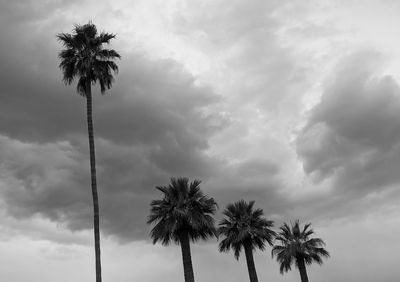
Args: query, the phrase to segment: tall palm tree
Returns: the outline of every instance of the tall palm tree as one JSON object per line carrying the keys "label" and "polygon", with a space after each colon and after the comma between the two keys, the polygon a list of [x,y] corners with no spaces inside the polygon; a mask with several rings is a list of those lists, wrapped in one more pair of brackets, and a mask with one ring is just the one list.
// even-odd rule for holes
{"label": "tall palm tree", "polygon": [[92,84],[99,83],[102,94],[111,87],[114,79],[113,74],[117,72],[118,68],[114,60],[121,57],[115,50],[103,48],[103,44],[109,44],[111,39],[115,38],[114,34],[103,32],[99,34],[96,27],[92,22],[82,25],[75,25],[72,34],[64,33],[58,33],[57,38],[63,45],[65,49],[58,53],[61,60],[60,67],[63,73],[63,80],[68,86],[77,78],[77,92],[81,95],[86,98],[87,108],[87,121],[89,142],[90,156],[91,187],[92,191],[94,214],[95,263],[96,269],[96,282],[101,282],[100,234],[99,219],[99,208],[96,177],[94,134],[92,115],[92,93],[91,88]]}
{"label": "tall palm tree", "polygon": [[164,194],[161,200],[152,200],[150,213],[147,224],[155,224],[150,234],[153,239],[153,244],[159,241],[164,245],[168,245],[172,242],[181,245],[185,282],[194,282],[194,276],[191,258],[190,241],[194,242],[200,239],[206,240],[207,238],[217,236],[217,233],[214,224],[214,220],[212,216],[216,212],[217,205],[213,198],[204,195],[200,188],[200,180],[195,180],[189,183],[188,178],[171,178],[169,186],[157,186],[156,188]]}
{"label": "tall palm tree", "polygon": [[223,213],[226,217],[219,222],[218,234],[226,237],[220,242],[219,247],[220,252],[226,252],[233,249],[235,258],[238,260],[242,247],[245,252],[249,276],[251,282],[257,282],[258,280],[253,257],[253,250],[257,249],[264,250],[266,246],[266,242],[271,246],[275,233],[275,232],[270,229],[273,225],[273,221],[263,218],[263,209],[253,209],[254,201],[247,202],[243,200],[241,200],[232,204],[228,204]]}
{"label": "tall palm tree", "polygon": [[309,282],[306,270],[306,265],[310,265],[311,263],[315,262],[321,265],[323,263],[322,258],[325,257],[329,257],[329,253],[322,247],[326,245],[321,238],[310,238],[315,233],[310,227],[311,223],[306,224],[302,230],[299,225],[299,220],[296,220],[295,223],[290,226],[285,223],[280,227],[280,231],[275,239],[281,243],[275,245],[271,251],[272,257],[276,255],[277,260],[280,264],[280,271],[282,274],[290,270],[293,263],[294,262],[300,273],[301,281],[304,282]]}

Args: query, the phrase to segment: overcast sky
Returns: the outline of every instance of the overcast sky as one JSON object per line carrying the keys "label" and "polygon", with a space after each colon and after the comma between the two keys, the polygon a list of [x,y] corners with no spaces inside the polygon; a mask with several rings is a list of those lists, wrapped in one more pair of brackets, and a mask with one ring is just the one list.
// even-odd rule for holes
{"label": "overcast sky", "polygon": [[[101,217],[103,273],[104,281],[123,282],[183,281],[183,270],[179,246],[153,246],[148,236],[150,227],[145,224],[150,201],[160,196],[154,186],[168,184],[170,176],[185,176],[202,180],[202,189],[217,201],[221,210],[229,203],[240,199],[253,200],[277,226],[299,218],[302,223],[311,222],[317,236],[325,241],[331,256],[322,266],[314,265],[308,268],[310,281],[399,282],[398,265],[400,258],[400,88],[400,2],[395,0],[336,1],[208,0],[204,1],[164,0],[78,1],[58,0],[50,1],[0,1],[0,280],[8,282],[85,282],[94,280],[92,217],[85,99],[76,94],[75,86],[64,86],[57,56],[62,47],[56,39],[56,33],[72,31],[74,24],[84,24],[91,20],[102,30],[118,35],[110,46],[122,55],[114,87],[103,96],[95,88],[94,117]],[[248,277],[244,256],[237,263],[232,254],[219,254],[216,240],[191,246],[196,281],[246,281]],[[297,269],[282,276],[268,249],[254,255],[260,281],[300,281]]]}

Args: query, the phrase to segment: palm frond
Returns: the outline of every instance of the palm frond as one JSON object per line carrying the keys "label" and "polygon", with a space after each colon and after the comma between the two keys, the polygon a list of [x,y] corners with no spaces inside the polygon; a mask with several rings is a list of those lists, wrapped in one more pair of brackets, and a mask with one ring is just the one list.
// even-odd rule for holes
{"label": "palm frond", "polygon": [[115,50],[109,49],[102,49],[98,51],[97,54],[96,54],[99,59],[104,60],[112,60],[117,58],[120,59],[121,57]]}
{"label": "palm frond", "polygon": [[116,36],[117,35],[108,33],[104,32],[101,32],[99,36],[98,37],[99,41],[104,44],[104,43],[107,44],[111,41],[110,40],[115,38]]}

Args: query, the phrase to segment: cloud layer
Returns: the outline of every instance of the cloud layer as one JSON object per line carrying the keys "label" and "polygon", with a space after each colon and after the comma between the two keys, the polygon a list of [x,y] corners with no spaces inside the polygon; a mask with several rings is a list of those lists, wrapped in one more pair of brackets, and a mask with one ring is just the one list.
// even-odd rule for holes
{"label": "cloud layer", "polygon": [[332,193],[340,204],[357,205],[354,201],[359,203],[364,201],[368,204],[373,206],[380,205],[385,201],[390,204],[389,200],[396,192],[395,187],[400,181],[397,169],[400,164],[400,88],[394,78],[388,75],[382,75],[383,63],[382,55],[374,51],[361,51],[343,58],[338,64],[326,83],[320,101],[312,110],[306,125],[296,140],[298,154],[302,159],[305,172],[311,175],[316,182],[330,180],[332,184]]}
{"label": "cloud layer", "polygon": [[[145,223],[150,201],[159,196],[153,186],[168,183],[171,176],[187,176],[203,180],[206,192],[215,197],[223,207],[229,202],[241,198],[258,199],[259,204],[268,207],[267,211],[276,214],[285,210],[284,196],[278,191],[282,184],[279,178],[280,169],[279,164],[261,156],[256,159],[242,159],[232,163],[221,156],[210,154],[209,139],[229,126],[232,121],[225,114],[209,110],[225,100],[210,85],[203,84],[181,64],[172,59],[151,58],[148,54],[138,51],[121,53],[123,59],[118,62],[120,69],[114,87],[103,96],[98,95],[98,89],[94,88],[94,117],[102,231],[120,241],[128,241],[147,238],[148,228]],[[42,10],[38,8],[38,14],[33,14],[10,29],[2,28],[7,39],[1,42],[1,47],[7,51],[0,55],[4,63],[0,69],[0,74],[4,79],[0,107],[0,157],[2,165],[1,193],[2,205],[8,215],[21,220],[35,215],[43,217],[74,231],[90,229],[92,225],[92,201],[90,196],[88,152],[85,112],[85,100],[76,94],[74,85],[66,86],[61,83],[62,74],[58,67],[57,53],[62,47],[56,42],[55,33],[65,31],[61,26],[51,26],[45,21],[36,21],[43,18]],[[9,6],[10,13],[21,16],[27,7]],[[28,38],[19,38],[18,33],[30,25],[33,31]],[[43,35],[39,32],[45,25],[50,31]],[[52,15],[60,8],[49,6]],[[226,22],[233,16],[228,12]],[[29,40],[30,44],[23,44],[23,40]]]}

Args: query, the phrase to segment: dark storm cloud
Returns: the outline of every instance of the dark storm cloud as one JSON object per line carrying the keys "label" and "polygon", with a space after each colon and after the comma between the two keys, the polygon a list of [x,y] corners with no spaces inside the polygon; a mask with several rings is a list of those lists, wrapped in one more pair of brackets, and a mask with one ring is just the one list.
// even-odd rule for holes
{"label": "dark storm cloud", "polygon": [[[256,200],[258,206],[264,209],[266,214],[281,217],[287,215],[288,209],[294,204],[280,191],[284,185],[280,177],[281,169],[276,162],[264,159],[238,160],[233,164],[209,155],[209,139],[225,128],[229,121],[217,112],[211,113],[208,107],[222,102],[210,87],[200,86],[195,77],[173,60],[150,59],[147,54],[121,53],[123,59],[118,62],[120,69],[113,88],[102,96],[94,88],[94,117],[102,232],[123,241],[146,238],[149,227],[145,224],[150,201],[160,195],[153,186],[167,184],[171,176],[186,176],[203,180],[203,190],[219,202],[222,210],[228,203],[241,199]],[[75,85],[64,86],[58,64],[57,53],[61,48],[54,35],[60,32],[70,32],[72,25],[62,17],[53,21],[59,10],[50,5],[36,9],[26,22],[22,21],[8,27],[1,26],[0,30],[5,39],[0,42],[2,48],[0,74],[4,82],[1,90],[0,117],[0,155],[2,170],[0,191],[3,204],[8,214],[19,219],[38,215],[72,230],[90,229],[92,225],[92,202],[90,194],[88,150],[85,111],[85,100],[76,93]],[[268,28],[260,30],[259,35],[246,35],[248,27],[243,17],[238,22],[231,19],[241,14],[235,9],[228,9],[220,22],[220,33],[230,21],[232,33],[222,37],[212,32],[211,16],[204,28],[212,36],[223,39],[219,44],[229,46],[240,33],[244,37],[239,49],[242,62],[228,62],[234,66],[248,61],[249,73],[259,73],[255,80],[263,81],[265,71],[255,68],[258,57],[266,57],[262,46],[255,51],[252,47],[258,36],[268,35],[273,37]],[[264,12],[258,12],[252,23],[258,26],[270,25],[272,20],[262,18],[268,7],[263,8]],[[23,13],[26,8],[12,7],[13,13]],[[272,62],[267,68],[281,69]],[[246,16],[255,11],[247,6]],[[118,35],[112,48],[118,49]],[[47,14],[50,20],[44,20],[43,14]],[[279,52],[280,48],[273,46],[272,50]],[[240,69],[241,74],[248,72],[244,69]],[[260,84],[256,83],[260,89],[265,87]],[[244,83],[250,82],[244,78]]]}
{"label": "dark storm cloud", "polygon": [[[114,88],[103,97],[95,97],[94,109],[97,135],[117,142],[145,142],[178,137],[186,147],[193,145],[203,148],[207,146],[204,140],[213,128],[207,127],[207,121],[213,116],[201,116],[200,108],[218,100],[209,88],[195,87],[194,78],[173,61],[152,62],[142,56],[126,54],[120,65],[120,73]],[[57,68],[58,62],[55,56],[61,47],[56,45],[55,37],[51,39],[50,47],[40,39],[33,43],[40,45],[34,50],[28,47],[13,51],[10,44],[0,56],[4,63],[0,68],[0,74],[4,82],[2,89],[1,103],[0,133],[23,140],[46,142],[47,141],[60,140],[72,134],[85,134],[85,100],[76,94],[75,85],[67,87],[61,83],[62,74]],[[10,41],[19,41],[16,37],[6,38]],[[30,56],[35,50],[35,57]],[[180,138],[185,134],[188,138]],[[185,126],[191,122],[192,126]]]}
{"label": "dark storm cloud", "polygon": [[[86,150],[87,142],[83,136],[81,141],[74,140],[74,146],[67,142],[39,144],[25,143],[2,136],[0,144],[0,153],[2,168],[2,175],[0,191],[3,205],[9,215],[21,219],[37,215],[47,218],[72,230],[90,229],[92,225],[92,200],[90,195],[89,166]],[[178,169],[184,160],[180,159],[169,162],[170,168],[163,169],[150,159],[150,155],[146,150],[136,146],[127,146],[117,145],[101,139],[97,139],[98,176],[102,221],[102,229],[105,234],[112,235],[121,240],[132,240],[146,237],[147,228],[145,223],[151,200],[158,196],[155,185],[167,184],[172,170],[181,172],[177,175],[187,175]],[[188,175],[201,175],[201,168],[204,164],[200,157],[197,162],[197,167],[193,168]],[[216,164],[208,161],[207,166],[215,166]]]}
{"label": "dark storm cloud", "polygon": [[[210,87],[197,85],[196,78],[173,60],[151,60],[145,54],[123,53],[119,64],[120,70],[113,88],[102,97],[95,88],[94,114],[102,232],[123,241],[147,237],[148,228],[145,223],[150,201],[159,196],[154,186],[168,184],[170,176],[187,176],[203,180],[206,192],[220,200],[222,204],[251,196],[258,199],[259,204],[267,206],[279,197],[276,188],[281,185],[276,177],[279,167],[271,161],[250,160],[230,165],[207,154],[208,139],[225,126],[228,122],[217,113],[205,113],[208,106],[219,102],[219,98]],[[55,33],[65,30],[63,19],[54,26],[47,22],[37,22],[34,18],[43,18],[43,13],[54,16],[55,10],[51,7],[37,8],[29,18],[7,28],[0,27],[5,39],[0,42],[2,48],[0,74],[4,83],[1,92],[0,115],[0,156],[2,168],[1,189],[2,204],[9,215],[21,219],[37,215],[47,218],[72,230],[90,229],[92,225],[92,202],[89,189],[89,171],[85,109],[85,100],[76,94],[75,86],[63,86],[61,72],[58,68],[57,52],[62,48],[56,41]],[[8,7],[22,18],[26,8],[17,5]],[[19,36],[24,32],[28,33],[26,39]]]}
{"label": "dark storm cloud", "polygon": [[[74,230],[91,228],[91,201],[88,176],[89,170],[85,113],[85,100],[76,94],[75,85],[68,87],[62,84],[62,73],[58,68],[57,52],[62,48],[56,41],[55,34],[65,30],[63,18],[55,24],[43,19],[57,15],[56,5],[42,6],[27,2],[8,6],[0,2],[13,15],[7,25],[0,26],[2,36],[0,60],[0,76],[2,80],[0,111],[1,162],[2,174],[1,197],[8,214],[18,218],[25,218],[35,215],[40,215]],[[203,153],[208,147],[207,139],[217,130],[224,126],[225,121],[216,114],[206,115],[202,109],[219,100],[210,88],[196,85],[195,78],[180,65],[172,60],[149,60],[146,55],[125,53],[119,65],[120,71],[113,89],[103,96],[96,95],[94,101],[95,128],[100,198],[102,210],[102,230],[106,233],[124,239],[142,238],[146,231],[145,222],[149,203],[156,193],[154,187],[169,181],[169,176],[180,175],[203,178],[213,175],[213,169],[219,162]],[[29,17],[23,17],[31,5],[35,7]],[[18,22],[14,17],[25,19]]]}
{"label": "dark storm cloud", "polygon": [[[20,219],[38,215],[45,217],[72,230],[90,229],[92,220],[92,200],[90,194],[87,157],[79,152],[76,148],[68,143],[43,144],[45,145],[23,143],[7,138],[1,137],[0,152],[3,165],[2,174],[3,173],[1,194],[3,203],[9,215]],[[98,142],[99,154],[99,191],[102,210],[102,230],[107,234],[130,240],[143,237],[145,230],[145,213],[148,209],[148,205],[154,191],[153,186],[166,176],[155,167],[144,160],[143,154],[139,155],[133,149],[116,147],[108,142]],[[107,152],[115,157],[107,156]]]}
{"label": "dark storm cloud", "polygon": [[76,124],[81,120],[76,113],[80,105],[80,101],[71,98],[66,88],[59,87],[59,79],[60,75],[57,69],[57,59],[55,34],[60,31],[63,22],[61,17],[55,22],[48,19],[55,16],[58,9],[50,3],[46,5],[35,5],[35,1],[16,1],[11,3],[7,1],[1,1],[1,22],[0,31],[2,38],[0,45],[1,51],[0,58],[2,62],[0,69],[0,76],[2,80],[0,112],[0,133],[24,140],[46,141],[57,138],[63,133],[74,130]]}
{"label": "dark storm cloud", "polygon": [[313,109],[307,124],[300,134],[297,139],[297,150],[303,162],[305,171],[319,181],[330,179],[333,185],[333,189],[331,193],[335,196],[328,201],[319,200],[324,202],[326,212],[330,211],[328,205],[336,206],[345,203],[357,206],[363,203],[378,204],[382,202],[379,197],[374,199],[374,194],[387,199],[392,193],[393,186],[400,182],[398,171],[400,160],[400,89],[396,81],[390,76],[380,76],[380,70],[382,66],[382,56],[373,51],[364,51],[352,55],[342,60],[337,66],[333,74],[327,82],[320,101]]}
{"label": "dark storm cloud", "polygon": [[[189,168],[193,167],[197,157],[202,157],[201,151],[207,148],[207,138],[224,125],[225,121],[217,115],[203,115],[203,108],[219,100],[210,88],[197,86],[194,78],[182,66],[171,60],[150,60],[145,55],[123,54],[123,60],[119,63],[120,71],[113,89],[102,97],[96,95],[94,103],[95,127],[96,137],[103,138],[115,143],[127,145],[139,145],[147,150],[152,159],[161,166],[172,168],[168,163],[171,158],[176,157],[183,158],[177,163],[187,162]],[[4,82],[1,92],[0,117],[0,133],[15,139],[32,142],[54,142],[69,139],[73,136],[86,135],[85,100],[76,94],[75,85],[67,87],[61,83],[62,75],[58,67],[57,53],[62,47],[56,42],[55,34],[66,29],[59,27],[59,31],[53,31],[54,27],[45,33],[39,33],[37,24],[23,26],[28,33],[29,44],[25,44],[19,35],[21,31],[19,27],[2,28],[6,40],[1,41],[2,52],[0,58],[5,63],[0,66],[0,74]]]}
{"label": "dark storm cloud", "polygon": [[86,163],[73,149],[68,143],[50,144],[41,145],[24,143],[5,137],[1,137],[0,144],[0,151],[2,163],[2,199],[9,213],[16,217],[26,217],[46,210],[47,217],[53,220],[61,220],[63,216],[74,213],[81,208],[86,209],[87,203],[90,199],[90,195],[86,195],[85,190],[78,188],[82,185],[84,170],[83,168]]}
{"label": "dark storm cloud", "polygon": [[[89,177],[89,167],[87,155],[82,153],[87,141],[84,137],[71,143],[65,142],[38,144],[24,143],[5,137],[0,137],[0,157],[2,161],[2,183],[0,191],[2,198],[2,203],[8,214],[18,219],[22,219],[37,215],[47,218],[72,230],[90,229],[92,225],[92,214]],[[160,196],[154,186],[168,184],[171,171],[161,168],[151,159],[144,148],[120,145],[98,138],[97,143],[98,168],[102,231],[120,241],[128,241],[147,238],[149,227],[145,225],[150,201]],[[278,191],[281,185],[277,177],[278,167],[269,161],[251,161],[230,165],[208,159],[207,166],[214,170],[201,178],[199,168],[190,170],[187,175],[204,180],[202,187],[206,193],[215,198],[223,209],[227,203],[241,199],[256,200],[258,206],[264,209],[267,215],[284,212],[289,203]],[[176,161],[171,161],[170,167],[176,171]],[[201,158],[197,158],[197,163],[200,168],[203,164]]]}

